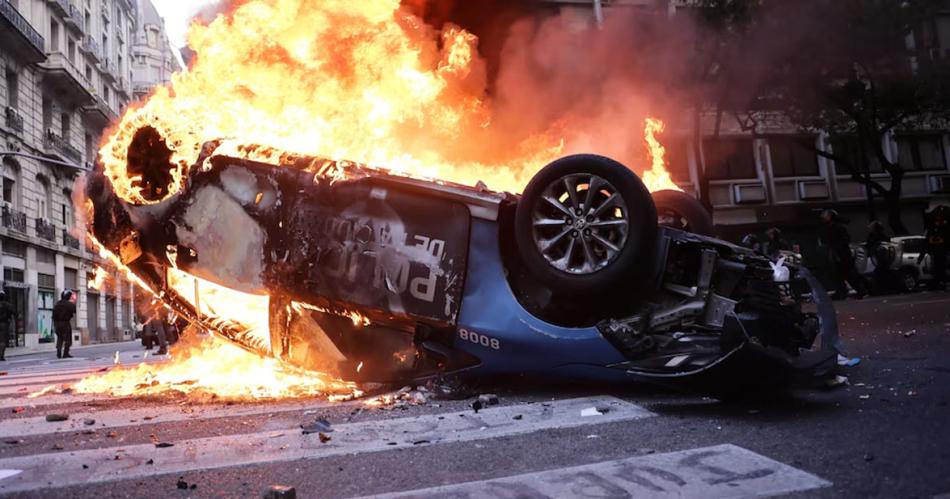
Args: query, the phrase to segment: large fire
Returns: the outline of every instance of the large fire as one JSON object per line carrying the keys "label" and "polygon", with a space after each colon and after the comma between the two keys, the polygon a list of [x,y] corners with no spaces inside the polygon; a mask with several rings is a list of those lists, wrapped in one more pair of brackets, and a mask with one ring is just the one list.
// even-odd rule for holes
{"label": "large fire", "polygon": [[[436,30],[401,8],[399,0],[239,0],[209,24],[193,23],[187,40],[196,57],[188,71],[175,75],[168,87],[159,87],[143,102],[130,108],[103,141],[99,158],[116,194],[128,203],[153,204],[183,189],[186,172],[197,160],[204,142],[222,140],[220,152],[278,164],[285,151],[371,165],[401,174],[473,185],[481,181],[496,190],[520,192],[533,174],[549,162],[571,151],[566,145],[577,131],[570,116],[560,117],[545,132],[527,134],[514,148],[494,139],[506,133],[493,127],[492,102],[486,90],[486,71],[477,51],[478,38],[455,25]],[[354,393],[354,386],[317,373],[288,373],[283,364],[213,339],[193,340],[175,350],[169,363],[118,370],[84,379],[75,390],[123,395],[159,393],[166,390],[209,392],[237,399]],[[260,352],[269,350],[268,297],[241,294],[172,269],[168,275],[169,287],[195,308],[203,323],[216,324],[224,321],[242,326],[258,339]],[[167,185],[156,186],[139,171],[130,170],[128,152],[137,132],[147,126],[157,131],[171,152]],[[651,169],[642,176],[650,191],[678,188],[665,169],[664,150],[657,139],[664,123],[648,118],[644,132]],[[95,248],[158,301],[162,297],[135,276],[89,234]],[[352,311],[328,311],[351,319],[357,325],[368,325],[368,319]],[[295,303],[291,306],[298,313],[310,306]],[[265,147],[241,148],[238,144],[261,144]]]}

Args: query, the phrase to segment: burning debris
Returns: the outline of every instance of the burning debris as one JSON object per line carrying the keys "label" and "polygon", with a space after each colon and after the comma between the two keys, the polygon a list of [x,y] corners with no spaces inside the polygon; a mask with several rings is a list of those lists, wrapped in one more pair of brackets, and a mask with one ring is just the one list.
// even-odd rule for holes
{"label": "burning debris", "polygon": [[177,344],[171,347],[171,362],[156,364],[142,363],[133,367],[116,367],[105,373],[89,376],[72,386],[76,394],[99,393],[117,397],[146,396],[185,395],[196,400],[237,401],[251,401],[296,397],[328,397],[335,401],[349,399],[363,395],[354,384],[341,382],[321,373],[310,372],[284,365],[275,359],[260,357],[213,336],[200,336],[191,331]]}

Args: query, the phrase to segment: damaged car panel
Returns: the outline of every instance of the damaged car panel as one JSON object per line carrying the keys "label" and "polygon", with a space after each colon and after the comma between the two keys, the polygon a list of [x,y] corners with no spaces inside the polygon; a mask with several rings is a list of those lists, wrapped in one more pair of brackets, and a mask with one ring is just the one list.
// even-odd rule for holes
{"label": "damaged car panel", "polygon": [[[94,208],[89,232],[170,305],[192,321],[246,348],[302,367],[325,371],[353,380],[408,380],[450,373],[475,375],[538,372],[616,379],[633,378],[688,385],[708,392],[713,384],[698,382],[730,370],[760,378],[764,369],[821,376],[830,373],[838,349],[834,310],[816,280],[804,268],[779,264],[723,241],[657,225],[657,207],[635,174],[610,159],[589,155],[566,157],[541,171],[521,196],[403,177],[360,165],[340,165],[316,158],[291,157],[279,166],[220,153],[211,142],[176,194],[140,206],[118,198],[103,175],[93,175],[86,190]],[[202,288],[226,290],[265,317],[255,328],[202,301]],[[345,175],[326,175],[327,167],[344,167]]]}

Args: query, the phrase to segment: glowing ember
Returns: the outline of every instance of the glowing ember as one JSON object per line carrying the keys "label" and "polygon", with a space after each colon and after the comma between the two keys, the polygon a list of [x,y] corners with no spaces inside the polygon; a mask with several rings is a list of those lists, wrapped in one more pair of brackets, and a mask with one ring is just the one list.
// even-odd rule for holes
{"label": "glowing ember", "polygon": [[651,157],[651,169],[643,173],[642,179],[649,190],[652,192],[663,190],[668,190],[683,191],[671,178],[670,174],[665,165],[665,149],[655,135],[664,132],[665,126],[662,120],[654,118],[647,118],[645,121],[645,141]]}
{"label": "glowing ember", "polygon": [[108,273],[102,268],[97,266],[94,272],[94,278],[87,281],[87,288],[95,290],[102,290],[104,285],[106,281],[109,277]]}
{"label": "glowing ember", "polygon": [[314,396],[328,396],[335,400],[347,399],[362,395],[354,384],[339,381],[321,373],[301,370],[287,366],[274,359],[255,355],[213,336],[202,337],[190,332],[171,348],[169,355],[173,360],[166,363],[142,363],[133,367],[117,367],[105,373],[90,376],[73,385],[73,392],[83,394],[105,394],[116,397],[178,394],[193,395],[198,398],[214,395],[216,400],[239,401]]}

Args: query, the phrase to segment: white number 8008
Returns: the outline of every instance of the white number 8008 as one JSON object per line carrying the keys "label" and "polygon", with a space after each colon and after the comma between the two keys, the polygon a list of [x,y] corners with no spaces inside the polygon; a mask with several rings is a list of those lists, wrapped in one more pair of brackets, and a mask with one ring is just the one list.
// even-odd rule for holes
{"label": "white number 8008", "polygon": [[500,350],[500,343],[498,339],[488,337],[488,336],[460,328],[458,334],[460,339],[472,342],[472,343],[496,350]]}

